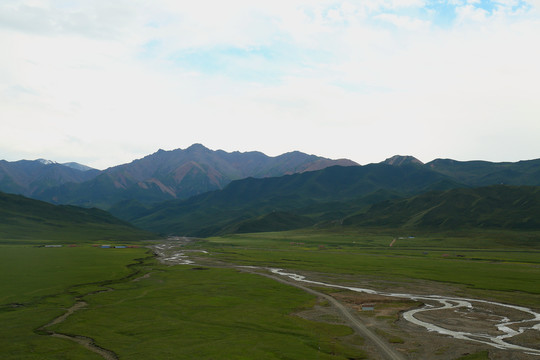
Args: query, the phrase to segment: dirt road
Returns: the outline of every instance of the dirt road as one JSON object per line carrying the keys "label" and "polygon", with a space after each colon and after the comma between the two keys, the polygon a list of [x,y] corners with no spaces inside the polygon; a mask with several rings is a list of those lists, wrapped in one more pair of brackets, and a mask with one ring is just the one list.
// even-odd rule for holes
{"label": "dirt road", "polygon": [[[371,331],[357,318],[353,314],[348,308],[334,298],[328,295],[302,285],[295,281],[286,279],[280,276],[267,273],[268,269],[264,268],[236,266],[230,264],[225,267],[231,267],[243,271],[267,277],[290,286],[296,287],[316,296],[323,298],[329,302],[338,312],[344,321],[350,325],[357,333],[365,338],[372,343],[375,347],[379,349],[381,357],[387,360],[405,360],[406,358],[378,336]],[[173,242],[169,242],[152,247],[154,252],[161,262],[169,265],[178,264],[195,264],[188,257],[185,250],[177,249],[178,243]],[[190,241],[184,237],[183,241]]]}
{"label": "dirt road", "polygon": [[342,316],[343,318],[356,332],[370,341],[380,350],[380,354],[387,360],[405,360],[404,356],[396,351],[378,336],[372,332],[361,322],[354,316],[348,308],[332,297],[328,295],[304,286],[292,281],[286,280],[277,276],[249,270],[245,270],[246,271],[264,276],[285,284],[296,287],[316,296],[321,297],[328,301]]}
{"label": "dirt road", "polygon": [[[345,290],[363,294],[376,295],[425,303],[422,307],[410,309],[401,314],[400,318],[412,324],[427,330],[430,335],[434,333],[466,342],[487,345],[495,349],[509,351],[513,359],[539,358],[540,354],[537,341],[540,328],[540,312],[525,307],[485,300],[432,294],[423,295],[378,291],[363,287],[353,287],[312,280],[298,274],[286,272],[276,268],[236,266],[232,264],[214,262],[211,266],[231,267],[265,276],[302,289],[327,300],[353,328],[362,334],[381,350],[381,355],[388,359],[404,359],[405,355],[400,353],[367,328],[343,305],[333,298],[301,285],[308,284]],[[176,243],[160,244],[155,251],[160,260],[170,265],[193,263]],[[442,351],[440,347],[432,351]]]}

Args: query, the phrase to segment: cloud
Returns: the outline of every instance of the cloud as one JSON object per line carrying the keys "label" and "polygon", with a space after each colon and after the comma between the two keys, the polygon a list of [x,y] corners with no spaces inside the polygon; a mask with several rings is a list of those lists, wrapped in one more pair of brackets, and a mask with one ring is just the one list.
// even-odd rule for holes
{"label": "cloud", "polygon": [[428,29],[432,22],[425,20],[412,18],[408,16],[399,15],[386,13],[378,15],[374,18],[389,22],[394,25],[398,28],[409,30],[420,30],[424,29],[424,30]]}
{"label": "cloud", "polygon": [[[162,148],[185,147],[196,141],[227,150],[260,150],[274,155],[295,149],[335,157],[350,157],[362,163],[381,160],[396,153],[410,153],[428,161],[437,156],[505,160],[540,156],[540,146],[531,134],[538,134],[537,85],[540,81],[540,50],[535,46],[540,30],[538,1],[498,1],[489,6],[483,1],[420,1],[376,0],[368,1],[292,0],[287,2],[215,1],[190,2],[167,0],[127,2],[33,1],[4,1],[0,6],[0,42],[5,46],[0,62],[0,111],[11,127],[0,134],[0,151],[4,154],[27,154],[67,162],[72,155],[87,160],[89,165],[104,167],[128,161]],[[499,145],[507,137],[518,145],[504,151]]]}
{"label": "cloud", "polygon": [[476,7],[469,4],[467,5],[460,6],[456,8],[457,20],[458,23],[462,23],[470,21],[479,22],[485,22],[489,15],[489,12],[481,8]]}
{"label": "cloud", "polygon": [[120,1],[110,2],[101,1],[87,2],[75,1],[71,2],[57,1],[7,1],[0,5],[0,26],[17,31],[40,35],[52,35],[69,34],[100,38],[112,38],[120,36],[121,32],[130,27],[135,16],[135,9],[132,5],[137,5],[137,2]]}

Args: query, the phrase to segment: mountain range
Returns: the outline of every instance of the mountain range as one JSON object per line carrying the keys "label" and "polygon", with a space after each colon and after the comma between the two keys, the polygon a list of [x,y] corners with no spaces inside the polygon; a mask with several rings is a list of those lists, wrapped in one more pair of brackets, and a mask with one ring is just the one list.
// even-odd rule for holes
{"label": "mountain range", "polygon": [[209,192],[183,200],[168,201],[152,206],[146,206],[132,200],[118,204],[109,210],[113,215],[131,222],[136,225],[152,231],[195,236],[206,236],[226,232],[225,229],[232,229],[242,221],[276,211],[284,211],[301,215],[309,215],[312,222],[336,220],[354,211],[358,211],[373,203],[390,198],[402,197],[427,191],[454,188],[462,185],[457,183],[447,176],[434,172],[427,168],[408,165],[394,166],[383,164],[371,164],[364,166],[335,166],[316,171],[277,177],[257,179],[248,178],[232,182],[222,190]]}
{"label": "mountain range", "polygon": [[[251,178],[233,181],[222,190],[209,192],[183,200],[168,201],[152,206],[146,206],[133,200],[118,204],[110,210],[113,214],[142,228],[157,232],[195,236],[219,235],[234,232],[284,230],[318,224],[340,223],[350,226],[419,226],[446,227],[475,226],[513,228],[540,227],[540,212],[528,214],[537,208],[519,206],[520,202],[512,203],[510,199],[523,199],[530,195],[533,205],[537,199],[536,186],[519,187],[521,194],[510,185],[499,185],[488,191],[457,181],[453,178],[415,161],[398,161],[399,165],[390,165],[386,162],[352,167],[333,166],[317,171],[272,178],[255,179]],[[419,197],[414,208],[401,200]],[[491,204],[479,207],[473,212],[465,211],[475,204]],[[459,205],[458,200],[462,198],[467,193],[469,201]],[[441,221],[427,221],[435,212]],[[420,215],[429,210],[431,214],[419,221]],[[394,213],[393,221],[387,222],[383,219]],[[500,221],[505,211],[509,217],[504,221]],[[495,193],[507,194],[503,197],[495,197]],[[404,211],[393,203],[403,204]],[[379,210],[378,206],[395,206]],[[447,197],[434,196],[442,192]],[[455,204],[448,199],[457,199]],[[462,216],[468,216],[464,222]],[[361,216],[355,220],[355,215]]]}
{"label": "mountain range", "polygon": [[[295,151],[272,158],[260,152],[235,152],[229,153],[221,150],[213,151],[199,144],[194,144],[188,148],[169,151],[160,150],[155,153],[129,163],[109,168],[101,172],[93,170],[81,170],[55,163],[46,165],[41,161],[3,162],[0,166],[0,191],[21,194],[53,203],[78,205],[88,207],[95,206],[106,209],[120,201],[135,199],[144,203],[153,203],[173,199],[183,199],[212,190],[220,189],[234,180],[250,177],[263,178],[319,170],[332,165],[354,166],[359,164],[347,159],[334,160]],[[40,171],[29,171],[30,166]]]}
{"label": "mountain range", "polygon": [[[411,156],[394,156],[380,163],[361,166],[348,159],[332,160],[295,151],[272,158],[260,152],[237,152],[213,151],[198,143],[184,150],[158,151],[141,159],[100,171],[75,163],[61,164],[40,160],[34,161],[0,162],[0,191],[17,193],[58,204],[69,204],[107,209],[115,216],[146,230],[164,234],[203,236],[240,232],[285,230],[315,225],[342,224],[346,226],[445,227],[467,226],[471,227],[540,228],[537,209],[517,200],[530,197],[533,205],[539,200],[537,190],[540,185],[540,159],[515,162],[457,161],[449,159],[437,159],[425,164]],[[504,219],[505,212],[510,218]]]}
{"label": "mountain range", "polygon": [[63,185],[69,183],[81,183],[92,179],[98,175],[100,171],[74,162],[62,164],[42,159],[32,161],[26,160],[11,162],[0,160],[0,191],[34,197],[39,197],[46,189]]}

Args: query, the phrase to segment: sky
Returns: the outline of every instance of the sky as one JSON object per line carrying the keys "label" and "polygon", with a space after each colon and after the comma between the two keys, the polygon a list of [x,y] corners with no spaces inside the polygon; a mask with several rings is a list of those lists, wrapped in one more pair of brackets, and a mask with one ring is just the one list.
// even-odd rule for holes
{"label": "sky", "polygon": [[330,158],[349,158],[361,164],[379,162],[394,155],[413,155],[425,163],[439,157],[460,160],[514,161],[540,158],[540,0],[346,0],[263,0],[195,1],[173,0],[4,0],[0,1],[0,158],[10,161],[43,158],[59,162],[74,161],[100,169],[125,163],[163,149],[171,150],[201,143],[212,150],[239,151],[260,151],[272,157],[295,150]]}

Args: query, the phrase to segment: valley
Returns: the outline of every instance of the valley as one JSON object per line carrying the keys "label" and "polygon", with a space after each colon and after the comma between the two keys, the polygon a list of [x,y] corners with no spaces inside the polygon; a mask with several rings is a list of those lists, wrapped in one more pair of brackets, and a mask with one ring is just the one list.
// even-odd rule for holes
{"label": "valley", "polygon": [[0,122],[0,360],[540,360],[540,47],[540,0],[380,0],[208,1],[0,0]]}
{"label": "valley", "polygon": [[[371,331],[361,324],[359,333],[371,341],[373,346],[383,353],[382,359],[419,358],[424,357],[410,354],[411,349],[400,345],[410,340],[402,340],[399,336],[409,337],[413,333],[417,341],[416,345],[426,351],[438,352],[439,357],[431,353],[429,358],[454,359],[448,350],[442,351],[448,343],[454,342],[453,347],[461,349],[472,347],[474,342],[487,345],[495,350],[483,350],[490,354],[489,359],[533,359],[540,356],[539,339],[540,313],[527,307],[474,298],[466,298],[454,295],[444,295],[445,291],[456,292],[451,286],[425,281],[410,281],[413,279],[383,279],[393,284],[380,287],[381,278],[364,281],[357,285],[350,285],[352,279],[365,276],[340,275],[308,271],[300,271],[303,275],[285,270],[259,265],[240,265],[237,269],[270,277],[274,274],[280,277],[275,279],[303,289],[331,302],[346,304],[362,322],[370,324]],[[200,263],[210,266],[231,266],[217,260],[224,257],[218,255],[214,256],[205,251],[202,256],[190,250],[185,250],[185,244],[178,240],[164,245],[155,246],[155,250],[161,261],[167,264],[185,264],[196,265]],[[375,321],[370,317],[366,318],[362,306],[367,303],[375,308],[374,314],[385,313],[384,318],[391,314],[391,327],[386,321]],[[389,338],[394,339],[390,344],[398,343],[397,348],[406,352],[408,356],[386,349],[377,335],[372,334],[374,330],[380,334],[384,334],[382,342],[386,344]],[[354,328],[359,328],[347,315],[341,314],[340,319]],[[401,303],[407,305],[395,308],[400,312],[389,310],[388,305]],[[282,256],[287,253],[283,246],[278,246]],[[222,239],[215,239],[225,246],[229,241]],[[538,295],[534,295],[532,303],[537,305]],[[394,268],[395,274],[400,273],[404,268]],[[401,291],[421,291],[422,293],[412,294]],[[289,267],[300,264],[291,260]],[[293,240],[300,234],[289,234]],[[320,314],[315,316],[311,314],[311,318],[323,318]],[[482,264],[484,266],[494,270],[492,265]],[[338,284],[346,279],[347,285]],[[282,236],[274,234],[276,241]],[[380,249],[371,254],[379,254]],[[260,261],[247,261],[254,264]],[[462,290],[462,296],[468,292]],[[404,328],[409,334],[404,335]],[[233,253],[239,252],[237,247]],[[456,340],[451,342],[448,337]]]}
{"label": "valley", "polygon": [[[3,359],[185,359],[340,359],[527,360],[540,358],[540,199],[536,160],[515,163],[459,162],[439,159],[425,165],[412,157],[393,157],[379,164],[338,166],[322,158],[293,153],[270,159],[259,153],[224,153],[197,145],[185,150],[163,151],[93,176],[89,181],[75,171],[92,171],[85,167],[44,162],[4,164],[3,184],[41,184],[14,169],[21,164],[43,174],[42,180],[53,173],[66,181],[42,191],[61,191],[62,204],[41,201],[31,197],[0,192],[0,323],[0,350]],[[208,184],[207,174],[218,180],[216,169],[236,169],[237,179],[230,178],[214,189],[188,187],[194,196],[170,198],[174,188],[167,188],[168,197],[155,196],[172,173],[187,175],[185,165],[199,173],[190,184]],[[260,177],[244,177],[248,168]],[[227,159],[246,163],[232,166]]]}
{"label": "valley", "polygon": [[[48,248],[25,245],[1,245],[2,267],[1,287],[5,290],[0,314],[3,324],[17,319],[16,324],[4,329],[3,358],[10,359],[68,356],[81,359],[102,358],[82,345],[61,338],[91,339],[97,348],[104,349],[118,358],[142,359],[151,356],[184,358],[177,348],[185,349],[186,357],[211,358],[219,353],[227,358],[240,358],[239,349],[249,346],[249,358],[273,359],[281,356],[336,359],[466,359],[467,354],[477,354],[479,359],[538,359],[540,293],[535,281],[539,276],[539,247],[515,246],[510,250],[490,235],[415,234],[393,242],[392,234],[377,229],[370,232],[300,231],[232,235],[202,239],[175,237],[169,239],[138,242],[149,247],[106,249],[87,241],[76,247]],[[27,267],[28,260],[40,257],[42,265]],[[504,238],[523,237],[524,233],[504,232]],[[476,243],[475,249],[463,249],[463,243]],[[231,345],[228,351],[223,352],[222,341]],[[367,303],[374,310],[362,310]],[[63,276],[68,268],[72,277]],[[56,339],[46,334],[59,334]],[[95,263],[98,258],[107,263]]]}

